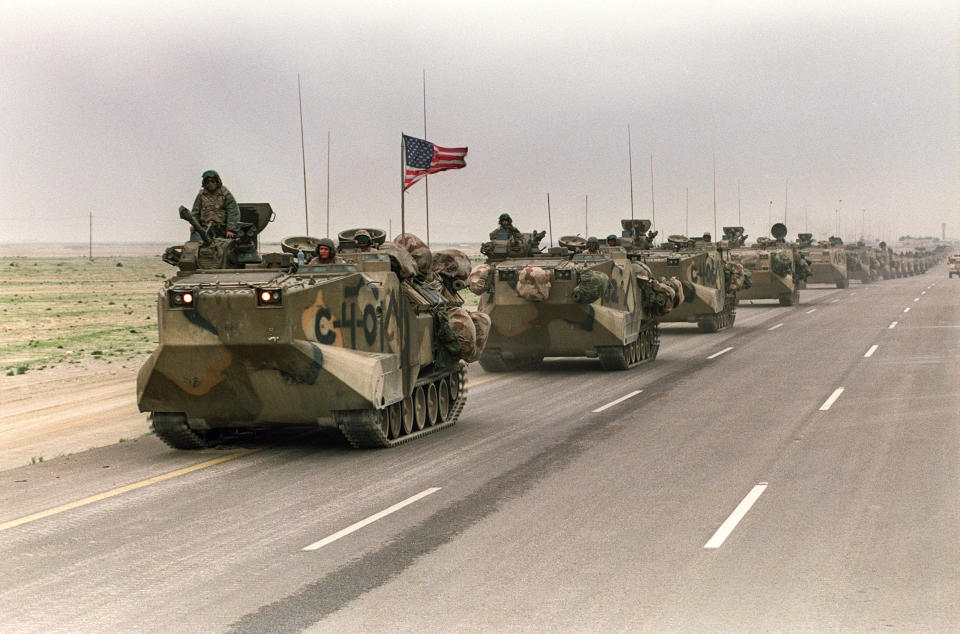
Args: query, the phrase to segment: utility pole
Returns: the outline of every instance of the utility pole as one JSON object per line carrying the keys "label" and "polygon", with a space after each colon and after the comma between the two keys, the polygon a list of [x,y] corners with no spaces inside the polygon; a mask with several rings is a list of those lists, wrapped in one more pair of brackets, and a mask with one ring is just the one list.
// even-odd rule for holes
{"label": "utility pole", "polygon": [[[629,157],[628,161],[629,165],[630,190],[631,220],[634,220],[634,197],[633,186],[632,163],[632,147],[630,130],[630,126],[628,124],[628,153]],[[551,240],[551,246],[552,244],[552,238]]]}

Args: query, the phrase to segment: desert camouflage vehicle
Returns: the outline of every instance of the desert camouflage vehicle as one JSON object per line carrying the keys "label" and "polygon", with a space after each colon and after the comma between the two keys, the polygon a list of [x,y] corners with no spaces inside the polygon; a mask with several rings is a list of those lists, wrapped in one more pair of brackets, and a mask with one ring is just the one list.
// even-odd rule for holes
{"label": "desert camouflage vehicle", "polygon": [[838,288],[847,288],[849,284],[847,277],[846,257],[842,240],[838,237],[832,236],[827,240],[813,243],[811,233],[799,233],[798,238],[798,245],[801,255],[809,262],[811,272],[805,283],[812,284],[833,284]]}
{"label": "desert camouflage vehicle", "polygon": [[475,267],[470,277],[470,289],[480,296],[479,309],[490,316],[492,326],[487,344],[480,359],[481,366],[492,372],[528,369],[538,364],[546,357],[598,357],[605,370],[623,370],[656,358],[659,347],[658,319],[682,300],[682,288],[678,282],[662,282],[652,279],[646,266],[629,262],[623,249],[614,254],[578,250],[586,243],[580,237],[560,238],[560,246],[542,253],[538,245],[544,233],[536,232],[516,238],[495,239],[481,245],[488,262]]}
{"label": "desert camouflage vehicle", "polygon": [[960,278],[960,254],[955,255],[950,255],[948,259],[948,278],[952,278],[955,274]]}
{"label": "desert camouflage vehicle", "polygon": [[[716,332],[733,326],[736,314],[736,293],[744,284],[743,266],[738,263],[726,261],[723,247],[710,241],[708,235],[701,238],[690,238],[680,235],[670,235],[666,243],[657,248],[628,249],[629,259],[647,264],[655,278],[676,278],[682,283],[684,302],[661,318],[661,322],[696,323],[701,332]],[[642,221],[622,220],[623,236],[631,244],[639,243],[645,229]]]}
{"label": "desert camouflage vehicle", "polygon": [[737,248],[731,251],[731,260],[742,264],[751,274],[751,288],[738,291],[738,299],[778,299],[780,304],[785,306],[796,305],[799,301],[799,285],[808,279],[810,271],[809,263],[804,259],[796,245],[787,243],[784,239],[787,234],[787,227],[781,223],[775,223],[771,229],[772,239],[760,237],[752,247]]}
{"label": "desert camouflage vehicle", "polygon": [[164,283],[158,298],[159,345],[138,374],[137,391],[139,411],[149,412],[154,431],[167,444],[180,449],[202,448],[232,431],[292,425],[337,427],[355,447],[388,447],[455,423],[465,403],[465,362],[478,359],[489,325],[486,315],[464,311],[458,290],[465,286],[471,265],[464,253],[438,253],[431,263],[414,247],[420,242],[408,233],[385,245],[382,231],[368,230],[381,248],[367,252],[344,250],[338,263],[298,266],[297,259],[318,240],[310,237],[285,238],[282,252],[258,255],[256,237],[273,216],[269,205],[239,206],[252,247],[237,259],[221,255],[235,252],[237,245],[192,242],[171,252],[179,254],[176,275]]}
{"label": "desert camouflage vehicle", "polygon": [[847,263],[848,279],[854,279],[859,281],[864,284],[875,282],[880,279],[880,263],[874,250],[868,247],[863,242],[859,242],[855,244],[845,246],[845,251]]}

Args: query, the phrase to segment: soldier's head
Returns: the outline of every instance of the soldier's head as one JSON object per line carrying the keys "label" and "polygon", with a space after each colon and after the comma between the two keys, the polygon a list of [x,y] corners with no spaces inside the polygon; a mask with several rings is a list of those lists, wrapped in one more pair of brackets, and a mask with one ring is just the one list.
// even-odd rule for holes
{"label": "soldier's head", "polygon": [[705,232],[702,237],[703,241],[708,243],[712,241],[712,236],[710,232]]}
{"label": "soldier's head", "polygon": [[512,219],[510,215],[506,213],[504,213],[499,216],[498,223],[501,226],[508,226],[512,225]]}
{"label": "soldier's head", "polygon": [[599,240],[595,237],[592,236],[587,239],[586,244],[587,250],[591,252],[597,252],[599,248]]}
{"label": "soldier's head", "polygon": [[619,246],[619,241],[618,237],[614,234],[609,234],[606,239],[606,244],[609,246]]}
{"label": "soldier's head", "polygon": [[221,187],[222,184],[218,173],[213,170],[207,170],[202,175],[202,184],[203,188],[212,193]]}
{"label": "soldier's head", "polygon": [[369,232],[363,229],[358,229],[354,235],[354,241],[356,244],[359,251],[369,251],[372,245],[372,240]]}
{"label": "soldier's head", "polygon": [[336,253],[336,249],[333,241],[328,238],[319,239],[316,249],[317,258],[324,262],[331,260]]}

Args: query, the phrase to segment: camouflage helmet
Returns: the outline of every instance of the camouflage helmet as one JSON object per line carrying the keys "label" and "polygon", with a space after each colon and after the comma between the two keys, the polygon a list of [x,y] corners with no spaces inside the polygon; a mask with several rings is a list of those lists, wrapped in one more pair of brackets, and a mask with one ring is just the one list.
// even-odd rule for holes
{"label": "camouflage helmet", "polygon": [[336,252],[336,246],[334,242],[329,238],[322,238],[318,240],[315,250],[319,253],[319,247],[324,246],[328,247],[328,248],[332,257]]}
{"label": "camouflage helmet", "polygon": [[599,240],[595,236],[591,236],[587,238],[586,243],[588,246],[592,244],[599,245]]}
{"label": "camouflage helmet", "polygon": [[[369,244],[373,242],[370,234],[367,230],[363,229],[358,229],[354,234],[354,242],[358,244],[365,243]],[[362,241],[361,238],[366,238]]]}
{"label": "camouflage helmet", "polygon": [[618,244],[619,239],[618,238],[615,234],[610,234],[606,237],[606,241],[608,245],[614,245]]}
{"label": "camouflage helmet", "polygon": [[214,180],[218,185],[222,185],[222,182],[218,173],[214,170],[208,170],[203,173],[201,179],[201,184],[205,185],[208,180]]}
{"label": "camouflage helmet", "polygon": [[499,217],[498,220],[498,224],[503,222],[505,219],[508,223],[512,224],[512,219],[510,215],[506,213],[502,213]]}

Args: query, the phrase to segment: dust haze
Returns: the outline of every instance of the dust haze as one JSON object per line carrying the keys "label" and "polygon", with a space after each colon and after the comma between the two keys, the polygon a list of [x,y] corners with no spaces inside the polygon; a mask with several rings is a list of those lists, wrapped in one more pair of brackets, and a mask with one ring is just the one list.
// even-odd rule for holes
{"label": "dust haze", "polygon": [[[631,211],[630,158],[635,217],[654,217],[661,234],[714,230],[714,164],[718,226],[741,221],[754,237],[785,216],[792,233],[806,229],[823,238],[839,229],[846,238],[911,234],[960,236],[960,177],[958,117],[958,10],[955,2],[684,3],[681,8],[663,8],[660,3],[614,2],[592,11],[579,3],[344,3],[156,3],[7,1],[0,8],[0,98],[2,222],[0,242],[85,241],[92,212],[95,241],[182,241],[187,236],[176,206],[193,202],[203,170],[216,168],[239,201],[271,202],[278,215],[265,240],[304,233],[304,191],[297,81],[301,82],[310,234],[325,233],[330,133],[330,231],[361,225],[400,228],[400,134],[423,136],[426,75],[426,137],[439,145],[468,145],[467,168],[429,178],[431,238],[436,241],[479,241],[505,210],[523,231],[547,226],[546,193],[550,193],[554,235],[615,232]],[[424,234],[424,186],[418,183],[407,194],[407,229]]]}

